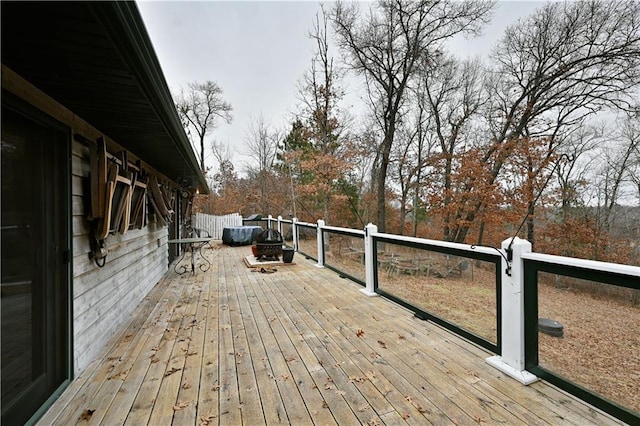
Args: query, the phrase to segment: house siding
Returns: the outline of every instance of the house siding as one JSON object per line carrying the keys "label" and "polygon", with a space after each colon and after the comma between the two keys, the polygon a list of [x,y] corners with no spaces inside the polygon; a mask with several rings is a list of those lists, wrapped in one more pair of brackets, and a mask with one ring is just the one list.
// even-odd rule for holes
{"label": "house siding", "polygon": [[106,241],[108,253],[104,267],[99,267],[89,258],[90,246],[90,225],[86,218],[89,207],[85,200],[89,200],[89,149],[77,142],[73,142],[72,173],[73,285],[73,357],[75,374],[81,373],[100,352],[122,325],[128,321],[132,312],[167,271],[168,265],[168,253],[167,248],[168,228],[152,222],[145,228],[138,230],[131,230],[124,234],[110,235]]}

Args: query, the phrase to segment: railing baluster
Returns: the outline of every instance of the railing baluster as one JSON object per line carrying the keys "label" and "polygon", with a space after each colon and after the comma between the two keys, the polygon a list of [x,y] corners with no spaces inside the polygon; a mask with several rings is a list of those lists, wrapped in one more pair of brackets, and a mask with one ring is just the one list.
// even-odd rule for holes
{"label": "railing baluster", "polygon": [[365,246],[365,280],[366,288],[359,290],[368,296],[375,296],[379,295],[375,291],[375,284],[374,267],[375,257],[373,239],[373,234],[376,234],[378,230],[376,225],[370,223],[365,226],[365,236],[364,240]]}
{"label": "railing baluster", "polygon": [[317,232],[316,236],[317,240],[317,254],[318,252],[317,266],[322,268],[324,267],[325,251],[323,233],[322,227],[323,228],[325,224],[324,220],[320,219],[317,222]]}
{"label": "railing baluster", "polygon": [[502,283],[500,304],[502,309],[501,328],[501,342],[502,354],[485,359],[489,364],[522,383],[527,385],[538,380],[536,376],[525,370],[525,341],[524,318],[524,274],[522,258],[522,254],[531,252],[531,242],[515,237],[514,239],[510,238],[502,242],[502,247],[505,251],[510,248],[512,252],[511,265],[503,256],[501,265]]}

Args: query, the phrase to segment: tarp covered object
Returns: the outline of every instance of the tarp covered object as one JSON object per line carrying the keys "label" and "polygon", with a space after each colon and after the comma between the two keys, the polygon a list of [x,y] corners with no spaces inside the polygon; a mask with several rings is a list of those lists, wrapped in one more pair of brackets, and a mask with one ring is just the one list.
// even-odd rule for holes
{"label": "tarp covered object", "polygon": [[228,245],[251,245],[255,241],[257,236],[263,231],[263,228],[259,226],[240,226],[238,227],[226,227],[223,229],[222,242]]}

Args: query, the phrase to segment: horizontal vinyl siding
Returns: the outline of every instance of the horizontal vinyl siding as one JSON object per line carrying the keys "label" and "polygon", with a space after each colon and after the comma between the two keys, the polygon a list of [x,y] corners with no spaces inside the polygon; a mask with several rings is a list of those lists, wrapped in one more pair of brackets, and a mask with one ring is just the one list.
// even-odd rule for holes
{"label": "horizontal vinyl siding", "polygon": [[88,148],[77,142],[73,142],[72,177],[73,293],[73,346],[74,370],[76,375],[83,371],[96,357],[122,325],[128,322],[132,312],[167,271],[168,263],[167,247],[168,229],[153,223],[140,230],[132,230],[123,235],[109,235],[106,244],[109,252],[104,267],[100,268],[87,256],[90,250],[90,224],[86,219],[89,208],[89,162]]}

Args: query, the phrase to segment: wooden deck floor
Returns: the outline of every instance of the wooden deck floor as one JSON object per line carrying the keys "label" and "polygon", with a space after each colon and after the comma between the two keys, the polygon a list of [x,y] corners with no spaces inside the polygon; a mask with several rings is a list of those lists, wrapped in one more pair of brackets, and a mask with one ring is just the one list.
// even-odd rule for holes
{"label": "wooden deck floor", "polygon": [[380,297],[370,298],[358,291],[361,287],[297,255],[293,265],[280,267],[273,273],[252,272],[241,261],[250,251],[248,247],[231,248],[218,245],[208,252],[214,266],[207,273],[179,276],[171,271],[138,308],[132,319],[101,357],[77,378],[40,421],[41,425],[99,424],[104,425],[207,425],[314,424],[318,425],[391,424],[528,424],[602,425],[619,423],[542,381],[525,387],[484,363],[491,354],[432,324],[416,319],[406,310]]}

